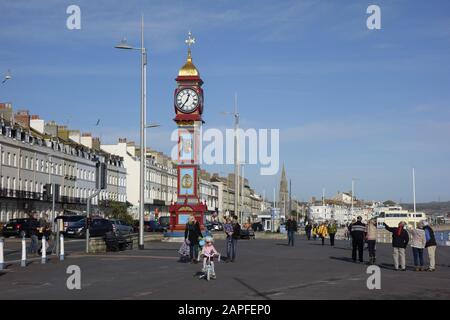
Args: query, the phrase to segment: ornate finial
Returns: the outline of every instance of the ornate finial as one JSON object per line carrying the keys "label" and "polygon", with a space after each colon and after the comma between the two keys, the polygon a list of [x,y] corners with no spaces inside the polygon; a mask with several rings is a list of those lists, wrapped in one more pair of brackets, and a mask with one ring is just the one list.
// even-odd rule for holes
{"label": "ornate finial", "polygon": [[195,44],[195,38],[193,37],[191,32],[189,30],[188,34],[188,38],[184,41],[188,46],[188,53],[185,65],[179,70],[179,76],[199,76],[199,72],[198,71],[192,63],[191,48],[192,45]]}
{"label": "ornate finial", "polygon": [[195,39],[196,38],[192,37],[192,34],[189,30],[188,35],[188,39],[185,40],[185,42],[188,46],[190,52],[190,49],[191,45],[195,44]]}

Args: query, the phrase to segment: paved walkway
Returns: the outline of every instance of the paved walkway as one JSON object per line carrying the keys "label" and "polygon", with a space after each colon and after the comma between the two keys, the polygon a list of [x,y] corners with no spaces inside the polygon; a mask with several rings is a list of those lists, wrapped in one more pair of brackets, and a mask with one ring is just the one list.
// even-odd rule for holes
{"label": "paved walkway", "polygon": [[[10,265],[6,271],[0,273],[1,288],[0,299],[188,299],[224,299],[228,300],[257,299],[450,299],[450,247],[439,247],[437,253],[438,267],[436,272],[411,272],[412,258],[411,248],[407,248],[407,262],[410,267],[408,272],[398,272],[393,270],[391,251],[390,245],[382,244],[378,246],[378,262],[381,268],[381,290],[367,290],[366,281],[369,276],[366,272],[367,265],[355,264],[348,258],[352,255],[347,241],[337,241],[335,249],[328,246],[321,246],[319,241],[307,241],[298,236],[295,247],[288,247],[285,240],[240,240],[238,244],[238,257],[236,263],[217,263],[216,270],[218,279],[209,282],[196,278],[195,274],[201,269],[201,265],[187,264],[178,262],[178,243],[146,243],[146,249],[104,254],[86,255],[82,253],[73,253],[63,262],[57,261],[54,256],[45,266],[36,260],[24,269],[17,264]],[[67,275],[66,268],[70,265],[78,265],[81,269],[81,290],[68,290],[66,286]],[[225,243],[219,239],[215,246],[224,254]]]}

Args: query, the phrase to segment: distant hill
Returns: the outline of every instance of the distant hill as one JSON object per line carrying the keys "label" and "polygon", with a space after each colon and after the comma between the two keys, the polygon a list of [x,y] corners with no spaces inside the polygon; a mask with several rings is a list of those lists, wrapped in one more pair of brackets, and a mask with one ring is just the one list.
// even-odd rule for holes
{"label": "distant hill", "polygon": [[[450,216],[450,201],[446,202],[439,202],[417,203],[416,206],[416,210],[419,211],[423,211],[428,214],[437,215]],[[412,210],[414,209],[414,207],[412,203],[403,203],[399,204],[405,209]]]}

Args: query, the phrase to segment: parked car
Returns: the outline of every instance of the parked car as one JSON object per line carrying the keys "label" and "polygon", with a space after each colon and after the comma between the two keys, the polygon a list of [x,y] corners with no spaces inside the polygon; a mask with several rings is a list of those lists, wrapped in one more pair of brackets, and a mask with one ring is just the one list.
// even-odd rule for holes
{"label": "parked car", "polygon": [[130,234],[134,232],[134,230],[133,226],[128,224],[122,220],[118,219],[109,219],[113,224],[113,228],[122,235]]}
{"label": "parked car", "polygon": [[[164,232],[169,228],[162,225],[158,222],[154,220],[149,220],[151,221],[144,221],[144,232]],[[135,222],[134,220],[133,228],[135,233],[139,232],[139,222],[137,219]]]}
{"label": "parked car", "polygon": [[[107,232],[112,231],[116,231],[113,223],[109,220],[101,218],[96,218],[92,220],[89,229],[89,233],[91,237],[97,237],[104,236]],[[71,226],[67,228],[66,233],[67,237],[72,237],[81,238],[86,236],[86,218],[78,221]]]}
{"label": "parked car", "polygon": [[258,232],[259,230],[260,232],[264,231],[264,230],[263,226],[261,222],[256,222],[252,224],[252,228],[253,230]]}
{"label": "parked car", "polygon": [[151,232],[163,232],[167,231],[167,227],[162,225],[158,222],[153,220],[149,221],[147,222],[149,222],[148,227],[148,231]]}
{"label": "parked car", "polygon": [[245,239],[249,240],[251,239],[255,239],[255,234],[252,228],[248,228],[248,229],[241,228],[240,237],[241,239]]}
{"label": "parked car", "polygon": [[85,216],[81,215],[67,215],[63,216],[59,216],[54,219],[54,223],[58,223],[58,220],[62,220],[63,222],[63,230],[60,230],[61,233],[65,234],[67,228],[71,226],[77,222],[85,218]]}
{"label": "parked car", "polygon": [[214,221],[212,222],[208,221],[205,223],[205,227],[206,227],[208,231],[223,231],[223,227],[222,223]]}
{"label": "parked car", "polygon": [[169,229],[170,225],[170,217],[168,216],[160,216],[158,220],[158,224],[162,226],[163,228],[168,229]]}
{"label": "parked car", "polygon": [[38,228],[39,224],[38,220],[33,218],[23,218],[19,219],[11,219],[3,228],[2,233],[5,238],[7,238],[11,236],[20,237],[24,237],[22,236],[28,237],[30,236],[30,232],[32,228]]}

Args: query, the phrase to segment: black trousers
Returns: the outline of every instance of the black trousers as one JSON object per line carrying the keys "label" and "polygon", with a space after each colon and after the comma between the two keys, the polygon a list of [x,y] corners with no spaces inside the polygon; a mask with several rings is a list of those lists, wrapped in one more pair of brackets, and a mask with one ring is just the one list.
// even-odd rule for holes
{"label": "black trousers", "polygon": [[357,252],[358,250],[358,255],[360,263],[361,262],[363,262],[363,257],[364,243],[364,239],[356,239],[354,238],[352,242],[352,257],[353,261],[356,261],[357,259]]}
{"label": "black trousers", "polygon": [[307,239],[310,240],[311,236],[311,231],[307,231],[309,232],[306,232]]}
{"label": "black trousers", "polygon": [[368,243],[369,257],[375,257],[376,255],[376,240],[368,240],[367,243]]}
{"label": "black trousers", "polygon": [[334,246],[335,238],[335,234],[333,233],[331,233],[329,234],[330,238],[330,245],[333,246]]}

